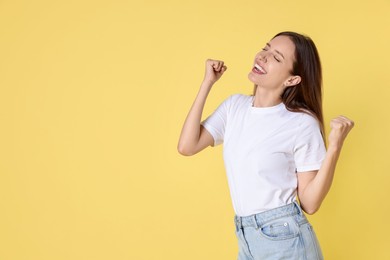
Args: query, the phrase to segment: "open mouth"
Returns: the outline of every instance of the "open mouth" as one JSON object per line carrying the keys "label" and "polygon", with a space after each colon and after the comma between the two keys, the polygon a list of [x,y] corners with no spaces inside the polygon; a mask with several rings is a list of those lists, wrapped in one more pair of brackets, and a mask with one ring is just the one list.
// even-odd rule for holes
{"label": "open mouth", "polygon": [[254,72],[258,74],[266,74],[266,72],[260,65],[256,64],[255,64],[252,70]]}

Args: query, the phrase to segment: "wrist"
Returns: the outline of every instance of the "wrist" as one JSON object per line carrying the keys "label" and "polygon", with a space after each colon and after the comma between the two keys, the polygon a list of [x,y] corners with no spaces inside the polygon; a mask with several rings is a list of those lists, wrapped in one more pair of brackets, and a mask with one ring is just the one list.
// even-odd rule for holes
{"label": "wrist", "polygon": [[342,144],[329,144],[327,151],[329,152],[340,153],[342,146]]}
{"label": "wrist", "polygon": [[205,89],[210,90],[215,82],[214,82],[210,80],[203,80],[201,84],[201,89]]}
{"label": "wrist", "polygon": [[203,85],[204,84],[208,85],[212,85],[217,81],[214,81],[210,79],[203,79],[202,84]]}

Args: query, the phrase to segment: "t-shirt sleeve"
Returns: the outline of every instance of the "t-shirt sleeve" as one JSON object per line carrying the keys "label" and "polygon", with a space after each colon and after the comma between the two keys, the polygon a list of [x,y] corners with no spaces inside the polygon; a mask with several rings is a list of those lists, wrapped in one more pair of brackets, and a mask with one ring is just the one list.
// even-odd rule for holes
{"label": "t-shirt sleeve", "polygon": [[214,145],[212,146],[216,146],[223,143],[224,139],[225,130],[226,126],[228,113],[232,97],[233,96],[230,96],[221,103],[214,112],[210,115],[204,120],[201,123],[205,128],[212,136],[214,140]]}
{"label": "t-shirt sleeve", "polygon": [[309,115],[303,114],[303,120],[300,126],[298,134],[296,138],[294,149],[294,157],[296,169],[296,173],[317,170],[319,170],[326,153],[325,145],[322,137],[320,129],[319,124],[316,119]]}

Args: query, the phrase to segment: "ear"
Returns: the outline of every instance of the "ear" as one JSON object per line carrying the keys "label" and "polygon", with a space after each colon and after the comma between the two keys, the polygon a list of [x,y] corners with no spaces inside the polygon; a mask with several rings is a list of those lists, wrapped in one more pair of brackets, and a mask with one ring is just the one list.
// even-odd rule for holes
{"label": "ear", "polygon": [[293,76],[291,76],[284,82],[284,86],[287,87],[289,87],[294,86],[300,83],[301,81],[301,77],[297,75]]}

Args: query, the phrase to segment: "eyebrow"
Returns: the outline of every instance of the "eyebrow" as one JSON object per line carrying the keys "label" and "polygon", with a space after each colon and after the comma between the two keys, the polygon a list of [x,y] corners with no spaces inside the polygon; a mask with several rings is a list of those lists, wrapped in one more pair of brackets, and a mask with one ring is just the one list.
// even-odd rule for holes
{"label": "eyebrow", "polygon": [[[282,56],[283,59],[285,59],[284,55],[279,51],[277,50],[274,51],[279,54],[281,56]],[[266,45],[270,48],[271,48],[271,46],[268,42]]]}

